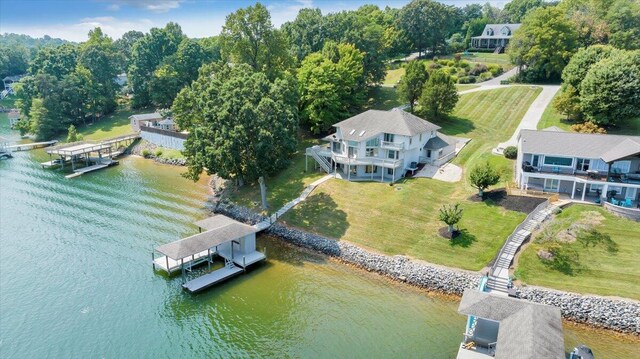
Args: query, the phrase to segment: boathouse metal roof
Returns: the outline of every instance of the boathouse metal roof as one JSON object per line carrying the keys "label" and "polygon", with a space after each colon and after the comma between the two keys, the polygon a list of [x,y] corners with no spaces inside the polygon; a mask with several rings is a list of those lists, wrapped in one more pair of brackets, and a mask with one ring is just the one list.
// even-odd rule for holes
{"label": "boathouse metal roof", "polygon": [[471,289],[466,289],[458,309],[460,313],[499,322],[498,336],[497,340],[495,358],[500,359],[514,358],[521,359],[550,358],[564,358],[564,339],[562,330],[561,313],[559,308],[542,304],[533,303],[522,300],[479,291]]}
{"label": "boathouse metal roof", "polygon": [[255,227],[244,224],[222,215],[217,215],[195,223],[202,228],[213,228],[204,232],[173,242],[156,247],[156,251],[161,253],[172,259],[177,260],[191,256],[207,250],[223,243],[232,241],[257,232]]}

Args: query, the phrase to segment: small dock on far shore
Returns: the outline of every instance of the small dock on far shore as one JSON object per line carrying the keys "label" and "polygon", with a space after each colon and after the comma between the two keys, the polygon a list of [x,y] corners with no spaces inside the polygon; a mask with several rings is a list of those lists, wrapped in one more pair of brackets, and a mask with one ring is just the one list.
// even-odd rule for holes
{"label": "small dock on far shore", "polygon": [[[255,234],[259,231],[256,227],[247,225],[222,215],[216,215],[195,223],[200,229],[200,233],[180,240],[156,247],[152,254],[153,269],[160,269],[170,274],[176,271],[181,271],[183,288],[191,293],[195,293],[227,280],[245,271],[251,265],[266,259],[266,255],[256,250],[256,241]],[[209,270],[215,256],[224,259],[224,267],[218,269],[196,278],[187,280],[187,274],[192,272],[195,266],[206,263]],[[157,258],[155,252],[162,254]]]}

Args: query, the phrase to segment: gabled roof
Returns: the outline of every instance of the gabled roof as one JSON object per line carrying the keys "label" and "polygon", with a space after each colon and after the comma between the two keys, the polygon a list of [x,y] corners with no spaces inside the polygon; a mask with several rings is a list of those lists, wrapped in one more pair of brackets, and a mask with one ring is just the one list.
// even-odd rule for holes
{"label": "gabled roof", "polygon": [[458,141],[450,137],[440,133],[437,133],[435,137],[430,138],[425,145],[424,148],[433,150],[436,149],[440,149],[454,144]]}
{"label": "gabled roof", "polygon": [[128,118],[133,119],[140,121],[151,120],[156,120],[164,118],[159,113],[155,112],[154,113],[140,114],[138,114],[132,115]]}
{"label": "gabled roof", "polygon": [[528,153],[548,155],[601,159],[606,162],[610,162],[639,153],[638,147],[640,144],[640,136],[613,135],[603,134],[589,134],[569,132],[543,131],[529,130],[521,130],[519,137],[521,142],[523,153]]}
{"label": "gabled roof", "polygon": [[463,314],[470,315],[499,322],[495,358],[499,359],[516,358],[526,359],[543,358],[564,358],[564,339],[562,330],[561,313],[559,308],[546,305],[533,303],[518,299],[496,295],[471,289],[465,289],[458,311]]}
{"label": "gabled roof", "polygon": [[158,124],[163,125],[172,125],[176,123],[171,119],[164,119],[166,120],[159,121]]}
{"label": "gabled roof", "polygon": [[[516,24],[487,24],[483,30],[482,35],[471,37],[478,40],[480,38],[487,39],[512,38],[513,33],[522,25],[518,23]],[[506,27],[511,31],[511,35],[502,35],[502,29]],[[493,35],[487,35],[487,31],[493,30]]]}
{"label": "gabled roof", "polygon": [[206,230],[216,229],[231,223],[241,223],[233,219],[221,214],[218,214],[213,216],[194,222],[194,225]]}
{"label": "gabled roof", "polygon": [[382,133],[387,133],[406,136],[413,136],[422,133],[434,131],[440,129],[440,127],[412,114],[399,109],[394,109],[389,111],[373,110],[369,110],[335,124],[334,127],[340,128],[343,140],[349,140],[360,141]]}

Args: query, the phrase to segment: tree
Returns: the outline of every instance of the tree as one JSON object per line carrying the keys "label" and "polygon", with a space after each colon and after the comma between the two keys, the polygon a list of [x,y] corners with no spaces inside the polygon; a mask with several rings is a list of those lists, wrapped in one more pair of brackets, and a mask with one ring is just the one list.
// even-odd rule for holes
{"label": "tree", "polygon": [[564,12],[557,7],[535,8],[523,19],[522,25],[514,34],[509,44],[507,51],[512,62],[520,67],[521,73],[526,81],[531,81],[559,79],[563,69],[577,48],[577,36],[574,26],[567,20]]}
{"label": "tree", "polygon": [[487,162],[479,164],[473,167],[470,172],[469,179],[473,187],[478,188],[478,196],[482,198],[484,194],[484,190],[490,186],[494,185],[498,183],[500,179],[500,175],[496,169],[487,161]]}
{"label": "tree", "polygon": [[472,37],[481,35],[485,27],[488,23],[488,18],[477,18],[469,21],[466,25],[467,30],[465,40],[465,44],[467,47],[470,43]]}
{"label": "tree", "polygon": [[232,66],[223,64],[207,64],[202,67],[198,79],[180,91],[172,107],[173,114],[180,128],[189,131],[190,135],[186,141],[184,153],[187,158],[188,171],[185,176],[196,181],[204,169],[208,174],[215,173],[223,178],[235,180],[239,185],[273,173],[287,166],[291,155],[296,149],[297,115],[297,93],[295,80],[291,75],[270,81],[264,73],[254,71],[248,64],[236,64]]}
{"label": "tree", "polygon": [[605,3],[604,1],[580,0],[570,0],[562,2],[558,5],[565,13],[570,22],[572,23],[577,33],[577,41],[581,48],[596,44],[607,44],[610,34],[610,27],[605,20],[606,10],[601,5]]}
{"label": "tree", "polygon": [[125,72],[128,68],[131,61],[131,58],[133,46],[138,40],[144,37],[144,33],[138,31],[132,30],[123,34],[121,38],[116,40],[113,44],[115,50],[117,54],[117,65],[118,71]]}
{"label": "tree", "polygon": [[552,104],[557,111],[566,116],[566,118],[574,120],[580,120],[582,117],[582,112],[580,104],[580,99],[579,94],[576,88],[569,84],[566,83],[562,85],[560,93],[553,99]]}
{"label": "tree", "polygon": [[450,51],[455,52],[460,52],[464,51],[467,47],[467,41],[466,43],[465,38],[462,34],[458,33],[456,33],[451,36],[451,38],[447,41]]}
{"label": "tree", "polygon": [[74,124],[70,125],[68,129],[68,133],[66,142],[69,143],[70,143],[78,141],[78,134],[75,126],[73,125]]}
{"label": "tree", "polygon": [[326,36],[326,32],[324,28],[324,19],[320,9],[313,9],[303,8],[298,13],[294,21],[288,22],[282,25],[282,30],[291,46],[291,50],[298,60],[301,61],[310,54],[321,50],[325,41]]}
{"label": "tree", "polygon": [[11,46],[0,46],[0,79],[9,76],[25,74],[28,68],[29,54],[27,50],[24,46],[16,45]]}
{"label": "tree", "polygon": [[421,107],[421,112],[426,116],[437,118],[448,114],[453,111],[458,100],[457,90],[453,81],[449,75],[442,70],[436,70],[431,73],[428,80],[425,84],[418,102]]}
{"label": "tree", "polygon": [[421,95],[425,84],[429,77],[427,70],[423,62],[417,61],[412,61],[407,64],[405,74],[402,78],[398,87],[398,94],[403,100],[409,103],[411,111],[412,113],[414,110],[414,105]]}
{"label": "tree", "polygon": [[640,50],[633,51],[617,51],[608,58],[601,60],[590,68],[580,86],[580,101],[582,110],[588,119],[599,125],[614,125],[620,122],[630,121],[638,117],[640,113]]}
{"label": "tree", "polygon": [[401,9],[399,22],[401,27],[405,32],[412,43],[415,50],[422,52],[429,50],[434,53],[446,46],[446,40],[456,29],[454,22],[454,8],[442,4],[431,0],[413,0]]}
{"label": "tree", "polygon": [[640,49],[640,3],[636,0],[618,0],[613,2],[606,17],[606,22],[611,26],[611,32],[610,43],[616,47],[622,49],[632,50],[636,49]]}
{"label": "tree", "polygon": [[520,23],[522,19],[530,10],[543,6],[544,4],[543,0],[512,0],[504,6],[503,13],[509,23]]}
{"label": "tree", "polygon": [[325,131],[338,121],[361,109],[366,91],[363,64],[364,54],[350,44],[336,44],[332,42],[327,42],[322,53],[312,53],[304,59],[298,72],[298,85],[300,96],[301,117],[314,133],[319,133]]}
{"label": "tree", "polygon": [[595,45],[582,49],[578,50],[571,58],[569,62],[562,72],[562,79],[564,83],[570,85],[579,91],[580,85],[591,66],[603,59],[609,57],[616,50],[612,47],[607,45]]}
{"label": "tree", "polygon": [[74,71],[77,63],[77,59],[78,55],[76,46],[68,44],[66,44],[56,47],[46,47],[39,50],[29,66],[29,73],[33,75],[40,74],[46,74],[54,76],[58,79],[61,79],[66,75]]}
{"label": "tree", "polygon": [[461,208],[459,203],[455,203],[454,205],[443,205],[439,210],[439,219],[443,222],[448,225],[448,232],[453,234],[453,226],[459,222],[462,218],[463,209]]}
{"label": "tree", "polygon": [[244,63],[249,65],[256,71],[262,71],[268,74],[269,78],[275,78],[283,71],[288,69],[292,64],[292,60],[287,51],[286,41],[282,33],[274,28],[271,22],[270,14],[266,7],[260,3],[256,3],[255,5],[240,9],[227,16],[220,36],[223,56],[227,58],[233,63]]}
{"label": "tree", "polygon": [[55,134],[58,130],[55,122],[50,116],[44,104],[44,100],[40,98],[35,98],[32,102],[29,114],[29,118],[31,122],[31,128],[28,132],[35,134],[37,140],[41,140],[48,139],[50,136]]}

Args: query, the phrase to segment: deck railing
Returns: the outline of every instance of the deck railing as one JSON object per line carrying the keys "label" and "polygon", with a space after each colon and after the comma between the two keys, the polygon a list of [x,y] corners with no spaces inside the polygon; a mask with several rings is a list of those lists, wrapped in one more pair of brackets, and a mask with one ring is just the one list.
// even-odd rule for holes
{"label": "deck railing", "polygon": [[380,146],[382,148],[393,149],[398,150],[402,150],[404,147],[404,143],[402,142],[397,142],[381,141]]}

